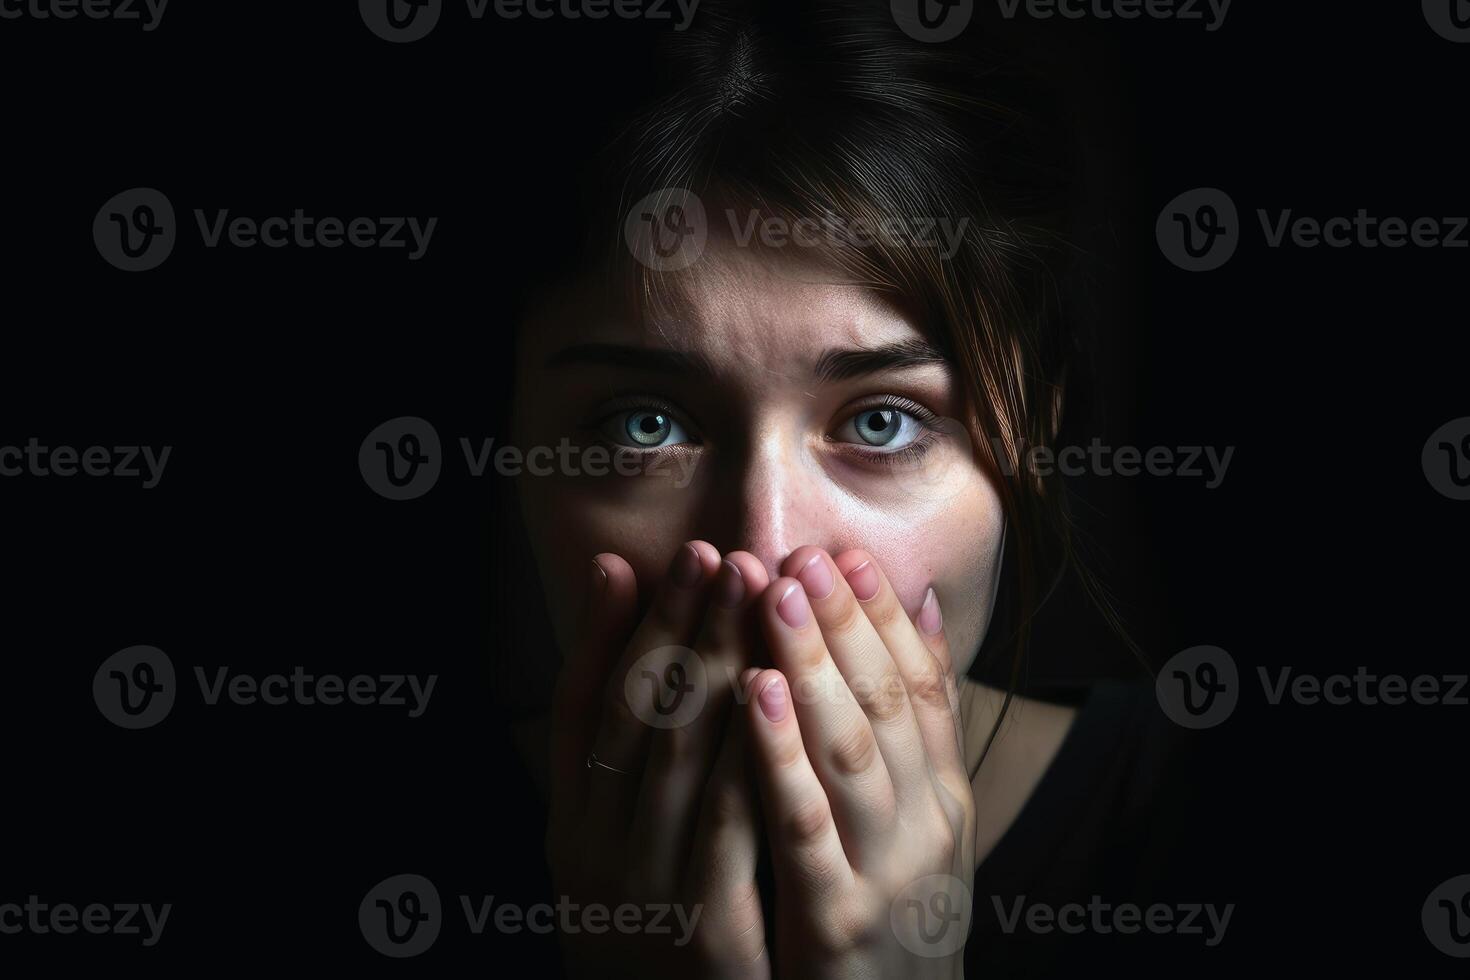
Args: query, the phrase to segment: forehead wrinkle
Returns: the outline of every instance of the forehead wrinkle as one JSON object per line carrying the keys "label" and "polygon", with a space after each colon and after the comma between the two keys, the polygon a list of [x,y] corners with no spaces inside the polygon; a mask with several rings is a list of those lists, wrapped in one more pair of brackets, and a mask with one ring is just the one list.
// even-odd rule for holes
{"label": "forehead wrinkle", "polygon": [[866,288],[848,283],[788,276],[793,267],[776,268],[772,262],[724,249],[710,253],[692,268],[671,277],[658,308],[643,328],[644,337],[679,350],[697,350],[733,374],[753,365],[792,384],[810,385],[819,356],[833,347],[869,348],[923,336],[879,295]]}

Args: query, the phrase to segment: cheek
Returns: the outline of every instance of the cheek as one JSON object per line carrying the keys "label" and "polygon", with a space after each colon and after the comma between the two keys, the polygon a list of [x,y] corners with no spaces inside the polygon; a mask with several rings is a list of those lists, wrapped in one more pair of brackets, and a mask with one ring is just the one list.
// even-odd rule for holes
{"label": "cheek", "polygon": [[982,478],[938,510],[919,519],[909,516],[900,520],[870,515],[867,528],[855,536],[851,547],[860,547],[873,554],[912,620],[916,616],[930,585],[935,588],[957,673],[963,674],[974,658],[988,625],[999,567],[1003,522],[1000,501],[989,482]]}

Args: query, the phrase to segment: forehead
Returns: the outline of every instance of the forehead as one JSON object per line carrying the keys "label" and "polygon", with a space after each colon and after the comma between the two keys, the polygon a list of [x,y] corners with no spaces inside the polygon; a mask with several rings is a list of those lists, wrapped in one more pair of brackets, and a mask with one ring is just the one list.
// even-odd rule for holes
{"label": "forehead", "polygon": [[899,309],[869,287],[845,280],[834,269],[796,255],[772,255],[715,241],[690,269],[658,276],[648,314],[641,318],[614,315],[585,300],[580,314],[553,316],[527,336],[524,348],[538,361],[566,346],[591,343],[617,344],[698,353],[723,375],[737,376],[759,371],[805,375],[823,352],[836,348],[867,348],[925,339],[919,329]]}

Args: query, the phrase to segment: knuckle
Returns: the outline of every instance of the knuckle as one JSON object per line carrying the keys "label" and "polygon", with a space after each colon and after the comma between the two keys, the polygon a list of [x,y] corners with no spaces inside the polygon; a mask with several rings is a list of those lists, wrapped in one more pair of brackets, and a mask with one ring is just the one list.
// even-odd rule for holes
{"label": "knuckle", "polygon": [[829,756],[836,771],[841,775],[850,776],[865,773],[873,767],[877,758],[877,742],[869,726],[865,724],[852,724],[846,731],[832,739],[828,746]]}
{"label": "knuckle", "polygon": [[782,740],[775,746],[772,758],[774,766],[780,770],[792,770],[800,767],[805,759],[805,749],[800,737],[793,735]]}
{"label": "knuckle", "polygon": [[877,683],[864,687],[859,695],[855,690],[865,714],[882,723],[893,722],[904,714],[907,703],[907,693],[901,680],[895,675],[887,675],[879,678]]}
{"label": "knuckle", "polygon": [[784,819],[787,837],[797,846],[810,845],[822,839],[831,820],[831,809],[825,798],[818,794],[797,802]]}
{"label": "knuckle", "polygon": [[947,678],[931,659],[929,663],[915,670],[909,679],[910,693],[914,700],[928,707],[945,710],[949,710],[951,704]]}
{"label": "knuckle", "polygon": [[897,624],[900,618],[907,619],[893,593],[889,592],[882,598],[867,607],[866,614],[875,629],[881,633],[885,633]]}

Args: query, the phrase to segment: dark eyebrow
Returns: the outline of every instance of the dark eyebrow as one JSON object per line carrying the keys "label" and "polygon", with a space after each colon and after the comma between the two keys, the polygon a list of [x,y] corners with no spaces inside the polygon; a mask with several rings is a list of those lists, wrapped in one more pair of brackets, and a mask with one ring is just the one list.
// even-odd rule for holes
{"label": "dark eyebrow", "polygon": [[938,350],[923,340],[911,340],[869,348],[829,349],[818,358],[814,372],[819,381],[826,382],[851,378],[887,370],[931,364],[948,365],[948,360]]}
{"label": "dark eyebrow", "polygon": [[656,372],[694,375],[704,379],[713,378],[715,373],[711,365],[702,355],[668,349],[608,344],[582,344],[563,349],[547,359],[546,366],[551,367],[581,364],[618,366]]}
{"label": "dark eyebrow", "polygon": [[[713,379],[716,373],[709,361],[700,354],[661,348],[596,343],[570,346],[552,355],[546,361],[547,368],[584,364],[618,366],[647,371],[694,376],[702,380]],[[834,348],[824,351],[817,359],[813,372],[818,381],[826,383],[895,369],[932,364],[948,365],[948,360],[938,350],[923,340],[911,340],[867,348]]]}

